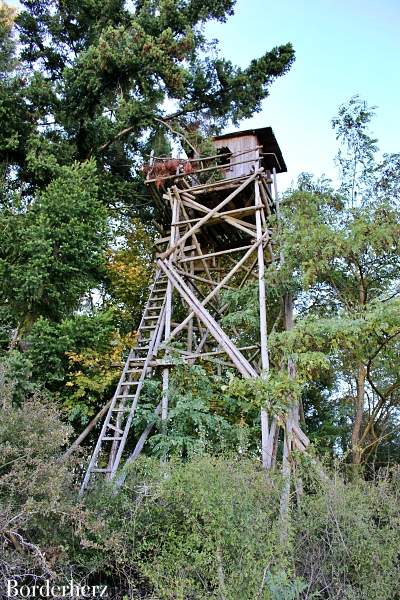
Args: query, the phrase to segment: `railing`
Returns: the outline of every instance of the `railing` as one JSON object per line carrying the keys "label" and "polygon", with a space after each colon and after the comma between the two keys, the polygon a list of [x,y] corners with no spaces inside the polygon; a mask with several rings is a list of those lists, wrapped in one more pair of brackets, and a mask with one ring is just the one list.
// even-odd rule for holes
{"label": "railing", "polygon": [[[151,161],[144,169],[147,184],[154,183],[159,185],[168,180],[179,178],[194,177],[206,173],[210,173],[209,181],[215,174],[219,174],[219,179],[230,179],[225,175],[226,170],[231,169],[244,164],[253,163],[255,169],[259,168],[260,163],[263,159],[263,155],[258,152],[263,146],[258,146],[236,153],[226,152],[206,157],[201,157],[190,159],[156,157],[152,157]],[[257,151],[259,157],[247,159],[237,161],[236,159],[248,154]],[[208,166],[210,162],[214,162],[225,158],[229,156],[229,162],[213,164]],[[208,183],[207,178],[202,183]],[[172,172],[164,173],[168,170]]]}

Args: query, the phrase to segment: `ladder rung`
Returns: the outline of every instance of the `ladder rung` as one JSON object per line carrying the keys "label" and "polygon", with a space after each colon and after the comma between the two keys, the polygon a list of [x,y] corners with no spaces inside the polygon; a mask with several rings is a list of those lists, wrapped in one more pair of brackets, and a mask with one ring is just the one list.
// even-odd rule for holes
{"label": "ladder rung", "polygon": [[119,440],[119,441],[123,439],[122,437],[108,436],[104,436],[103,438],[102,436],[102,441],[115,441]]}
{"label": "ladder rung", "polygon": [[[124,386],[125,388],[128,387],[135,387],[138,385],[139,381],[140,380],[136,380],[136,381],[129,382],[125,382],[121,383],[119,387],[120,387]],[[129,390],[118,390],[122,392],[121,397],[125,397],[124,391],[129,391]],[[130,389],[131,393],[135,393],[137,391],[134,389],[132,390],[131,391]],[[129,397],[129,393],[128,396],[126,397]]]}
{"label": "ladder rung", "polygon": [[127,407],[123,408],[114,408],[113,407],[112,412],[130,412],[130,407]]}
{"label": "ladder rung", "polygon": [[145,315],[144,320],[155,320],[159,318],[159,316],[157,315],[153,316],[146,316]]}
{"label": "ladder rung", "polygon": [[111,429],[120,434],[123,434],[123,430],[117,427],[110,424],[109,423],[107,427]]}
{"label": "ladder rung", "polygon": [[109,468],[99,468],[95,467],[97,468],[92,468],[91,471],[95,473],[110,473],[113,471]]}
{"label": "ladder rung", "polygon": [[148,326],[143,326],[142,325],[141,330],[154,330],[156,326],[155,323],[154,325]]}
{"label": "ladder rung", "polygon": [[120,398],[128,399],[135,398],[135,395],[117,395],[116,398],[122,399]]}

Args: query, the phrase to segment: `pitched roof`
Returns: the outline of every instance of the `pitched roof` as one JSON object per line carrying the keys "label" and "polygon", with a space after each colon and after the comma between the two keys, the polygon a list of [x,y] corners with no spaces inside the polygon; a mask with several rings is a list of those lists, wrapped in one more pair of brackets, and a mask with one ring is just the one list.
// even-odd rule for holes
{"label": "pitched roof", "polygon": [[250,129],[241,131],[237,131],[213,137],[216,140],[228,140],[232,138],[239,137],[246,135],[256,135],[263,148],[264,162],[265,167],[271,170],[275,168],[277,173],[287,172],[287,168],[281,151],[271,127],[263,127],[265,128]]}

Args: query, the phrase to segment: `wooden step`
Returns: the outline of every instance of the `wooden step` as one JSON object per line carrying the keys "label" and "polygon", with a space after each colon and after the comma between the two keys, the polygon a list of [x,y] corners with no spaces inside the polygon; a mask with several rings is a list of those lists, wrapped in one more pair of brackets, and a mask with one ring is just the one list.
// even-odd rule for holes
{"label": "wooden step", "polygon": [[120,434],[121,435],[123,434],[123,430],[111,424],[108,424],[107,427],[115,431],[115,432]]}
{"label": "wooden step", "polygon": [[113,471],[109,468],[100,468],[94,467],[93,469],[92,467],[92,472],[95,473],[110,473]]}
{"label": "wooden step", "polygon": [[[81,493],[86,489],[90,481],[90,475],[113,473],[117,467],[127,434],[127,428],[140,394],[144,378],[158,365],[155,360],[150,354],[150,348],[158,349],[156,334],[160,321],[161,314],[164,308],[166,292],[169,288],[168,278],[158,269],[153,285],[149,288],[149,295],[144,310],[135,345],[131,350],[125,363],[121,379],[116,390],[109,412],[102,430],[103,434],[95,448],[81,487]],[[106,443],[108,443],[107,452],[113,443],[120,449],[116,456],[117,461],[105,468],[95,466],[100,452],[105,450]]]}

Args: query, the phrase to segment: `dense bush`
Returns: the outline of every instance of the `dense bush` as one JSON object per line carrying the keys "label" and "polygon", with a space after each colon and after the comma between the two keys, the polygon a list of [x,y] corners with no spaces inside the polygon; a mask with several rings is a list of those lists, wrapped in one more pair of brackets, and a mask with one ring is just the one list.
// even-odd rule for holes
{"label": "dense bush", "polygon": [[74,503],[71,490],[72,474],[72,464],[59,462],[60,450],[69,437],[70,429],[61,422],[58,411],[50,401],[36,395],[21,407],[14,407],[8,402],[7,390],[3,385],[2,404],[0,411],[0,586],[3,591],[6,587],[6,580],[11,577],[24,579],[27,573],[38,579],[57,576],[60,572],[59,564],[65,551],[63,541],[67,536]]}
{"label": "dense bush", "polygon": [[266,478],[257,461],[234,457],[193,456],[189,462],[177,458],[163,463],[154,458],[144,457],[131,467],[125,485],[118,493],[108,484],[95,488],[82,500],[78,500],[73,479],[74,466],[60,461],[61,450],[70,432],[51,403],[38,395],[19,408],[14,408],[4,399],[0,411],[0,584],[4,590],[6,578],[20,577],[21,581],[49,578],[56,582],[67,581],[72,575],[77,580],[94,584],[107,583],[112,598],[140,598],[164,600],[242,599],[287,600],[319,598],[326,600],[395,600],[400,598],[398,557],[400,552],[400,519],[398,512],[400,475],[397,470],[383,473],[373,481],[346,481],[336,473],[325,480],[311,476],[309,467],[303,478],[304,494],[292,502],[286,540],[281,535],[280,499],[282,482],[279,474]]}

